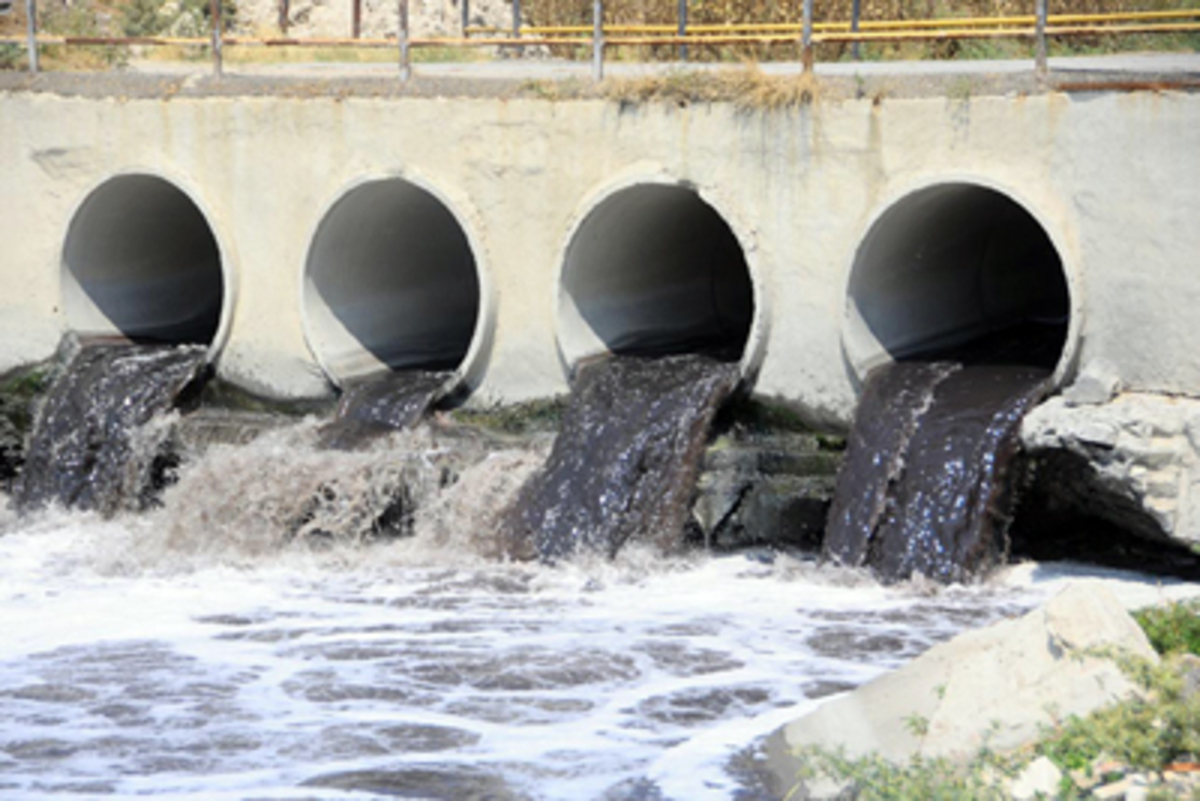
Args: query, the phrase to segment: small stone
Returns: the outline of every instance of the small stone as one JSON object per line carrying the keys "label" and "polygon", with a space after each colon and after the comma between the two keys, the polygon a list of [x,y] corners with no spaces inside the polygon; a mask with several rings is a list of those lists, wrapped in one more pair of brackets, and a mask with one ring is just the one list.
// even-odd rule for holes
{"label": "small stone", "polygon": [[1125,801],[1146,801],[1149,790],[1149,781],[1148,777],[1142,774],[1136,774],[1129,776],[1130,786],[1125,795]]}
{"label": "small stone", "polygon": [[1120,388],[1120,381],[1116,374],[1105,367],[1100,365],[1095,365],[1081,375],[1064,391],[1063,396],[1068,406],[1097,405],[1108,403],[1116,396]]}
{"label": "small stone", "polygon": [[1070,433],[1076,439],[1084,443],[1109,448],[1115,447],[1118,439],[1118,430],[1115,426],[1108,423],[1096,420],[1080,422],[1072,428]]}
{"label": "small stone", "polygon": [[1178,477],[1172,474],[1168,471],[1163,471],[1160,473],[1156,474],[1146,482],[1146,494],[1165,499],[1172,498],[1176,498],[1179,493],[1179,486]]}
{"label": "small stone", "polygon": [[1133,788],[1134,784],[1130,777],[1126,777],[1114,782],[1110,783],[1094,789],[1092,792],[1091,797],[1105,801],[1118,801],[1126,798],[1127,793]]}
{"label": "small stone", "polygon": [[1053,797],[1057,795],[1062,776],[1061,772],[1053,762],[1045,756],[1041,756],[1032,762],[1013,780],[1010,791],[1012,799],[1016,801],[1028,801],[1040,797]]}
{"label": "small stone", "polygon": [[1101,777],[1093,771],[1079,769],[1070,771],[1069,775],[1074,785],[1079,789],[1085,791],[1089,790],[1100,783]]}

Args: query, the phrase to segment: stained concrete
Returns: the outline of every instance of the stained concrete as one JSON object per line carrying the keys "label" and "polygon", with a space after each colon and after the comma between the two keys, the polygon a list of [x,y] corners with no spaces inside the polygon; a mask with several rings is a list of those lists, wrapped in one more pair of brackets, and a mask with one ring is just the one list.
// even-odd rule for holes
{"label": "stained concrete", "polygon": [[745,111],[728,104],[624,106],[603,100],[274,97],[85,98],[16,91],[4,94],[0,132],[7,154],[0,162],[0,283],[0,369],[47,356],[71,322],[64,310],[64,247],[72,221],[94,191],[118,174],[152,174],[173,184],[194,203],[214,233],[224,283],[220,324],[210,346],[219,374],[258,391],[285,397],[318,396],[331,388],[302,325],[302,287],[315,233],[337,200],[365,181],[397,175],[433,193],[463,229],[494,310],[463,373],[474,404],[519,400],[564,392],[571,358],[559,341],[559,285],[572,236],[607,197],[640,184],[663,184],[693,191],[732,231],[751,276],[753,311],[743,362],[757,392],[780,396],[816,422],[846,424],[855,404],[858,373],[846,339],[855,304],[847,295],[851,270],[872,226],[900,201],[928,187],[969,183],[1001,193],[1044,231],[1061,263],[1070,324],[1058,375],[1065,384],[1092,362],[1114,371],[1125,391],[1200,397],[1200,359],[1195,358],[1195,309],[1200,306],[1200,225],[1199,95],[1182,92],[1104,93],[848,100],[774,112]]}

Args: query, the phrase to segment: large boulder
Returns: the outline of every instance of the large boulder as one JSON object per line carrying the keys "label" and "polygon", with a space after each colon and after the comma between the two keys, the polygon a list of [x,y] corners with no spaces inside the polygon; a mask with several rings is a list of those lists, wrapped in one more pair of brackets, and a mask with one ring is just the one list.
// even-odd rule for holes
{"label": "large boulder", "polygon": [[1109,399],[1107,390],[1091,392],[1086,382],[1076,382],[1063,396],[1051,399],[1033,410],[1023,421],[1021,436],[1023,446],[1038,462],[1052,497],[1044,512],[1072,511],[1110,523],[1148,540],[1160,542],[1170,539],[1184,546],[1200,545],[1200,399],[1141,393],[1123,393]]}
{"label": "large boulder", "polygon": [[[807,746],[834,751],[840,749],[852,759],[874,753],[899,765],[915,756],[967,761],[985,747],[1002,752],[1036,741],[1042,728],[1065,716],[1081,715],[1137,692],[1111,656],[1119,652],[1157,661],[1157,656],[1140,628],[1112,593],[1097,582],[1080,582],[1071,585],[1043,607],[1018,618],[965,634],[933,648],[904,667],[825,704],[772,734],[767,743],[768,772],[781,796],[793,788],[804,765],[800,755]],[[839,788],[827,784],[808,788],[810,797],[830,794]]]}

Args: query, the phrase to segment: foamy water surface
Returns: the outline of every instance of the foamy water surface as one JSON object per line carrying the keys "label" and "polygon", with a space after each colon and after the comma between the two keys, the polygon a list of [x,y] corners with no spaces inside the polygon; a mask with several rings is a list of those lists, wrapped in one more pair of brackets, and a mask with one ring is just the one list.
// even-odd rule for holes
{"label": "foamy water surface", "polygon": [[[327,543],[245,531],[258,518],[234,513],[240,503],[268,509],[267,500],[226,493],[225,509],[199,488],[240,481],[228,453],[217,470],[194,469],[159,513],[110,521],[54,512],[23,519],[0,517],[0,796],[4,799],[144,795],[177,798],[347,798],[712,799],[757,797],[737,758],[768,732],[830,695],[863,683],[958,632],[1028,609],[1054,590],[1065,572],[1030,566],[982,586],[935,589],[915,584],[883,589],[866,577],[767,552],[666,558],[632,547],[614,562],[586,560],[555,566],[502,564],[473,554],[467,544],[488,539],[480,532],[445,532],[468,501],[440,506],[438,525],[418,526],[417,537],[385,543]],[[516,457],[500,458],[482,483],[520,485]],[[497,501],[473,485],[469,470],[457,486],[477,504]],[[1126,583],[1151,595],[1162,591],[1136,576]],[[291,476],[305,463],[295,455],[286,461]],[[340,474],[323,461],[312,469]]]}

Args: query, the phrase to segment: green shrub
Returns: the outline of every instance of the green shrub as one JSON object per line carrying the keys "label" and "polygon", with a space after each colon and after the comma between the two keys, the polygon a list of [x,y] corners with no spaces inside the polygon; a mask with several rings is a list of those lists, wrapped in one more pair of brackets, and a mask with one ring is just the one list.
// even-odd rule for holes
{"label": "green shrub", "polygon": [[1102,756],[1143,770],[1158,770],[1170,762],[1195,759],[1200,753],[1200,693],[1184,699],[1183,692],[1184,678],[1178,657],[1172,657],[1159,664],[1152,664],[1144,660],[1124,660],[1121,667],[1143,690],[1143,695],[1097,711],[1083,718],[1073,716],[1060,724],[1039,745],[1038,750],[1065,770],[1086,769]]}
{"label": "green shrub", "polygon": [[1153,647],[1161,654],[1186,653],[1200,655],[1200,599],[1189,602],[1177,602],[1141,610],[1135,613],[1134,617],[1146,633]]}
{"label": "green shrub", "polygon": [[[211,29],[211,7],[208,0],[182,0],[168,3],[163,0],[130,0],[121,9],[121,26],[126,36],[155,36],[166,35],[189,36],[205,36]],[[237,8],[234,0],[221,0],[222,30],[229,33],[235,28],[237,17]]]}
{"label": "green shrub", "polygon": [[12,44],[0,44],[0,70],[9,70],[16,69],[23,63],[24,57],[24,50],[20,45]]}
{"label": "green shrub", "polygon": [[[851,759],[840,752],[832,752],[818,748],[808,748],[799,754],[805,766],[801,773],[801,780],[820,778],[833,779],[836,783],[850,786],[850,791],[841,795],[864,801],[998,801],[1008,798],[994,778],[998,771],[1004,771],[1004,766],[985,752],[976,760],[964,767],[947,760],[914,756],[907,765],[896,765],[877,755]],[[801,784],[797,784],[785,798],[789,800],[800,795]]]}

